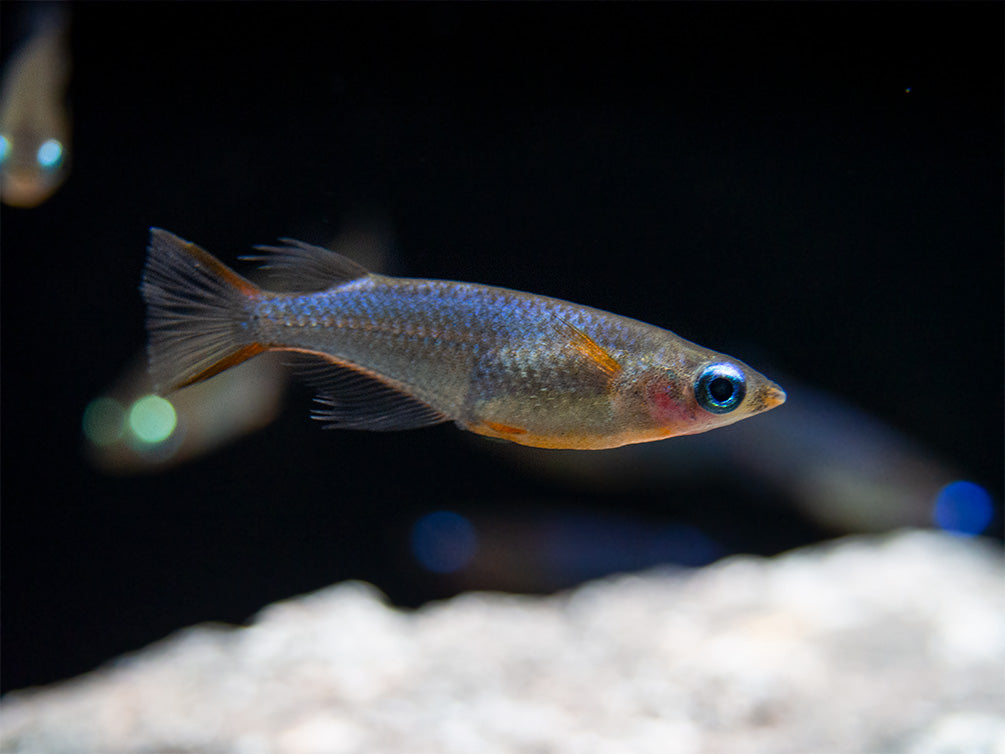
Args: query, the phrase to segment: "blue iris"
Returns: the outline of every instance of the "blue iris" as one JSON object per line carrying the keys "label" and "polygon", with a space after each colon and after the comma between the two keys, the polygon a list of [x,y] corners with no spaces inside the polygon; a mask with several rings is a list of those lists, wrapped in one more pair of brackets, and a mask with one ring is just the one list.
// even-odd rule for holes
{"label": "blue iris", "polygon": [[703,409],[716,414],[723,414],[731,412],[741,404],[746,392],[745,380],[741,370],[729,363],[716,363],[706,366],[700,373],[694,387],[696,400]]}

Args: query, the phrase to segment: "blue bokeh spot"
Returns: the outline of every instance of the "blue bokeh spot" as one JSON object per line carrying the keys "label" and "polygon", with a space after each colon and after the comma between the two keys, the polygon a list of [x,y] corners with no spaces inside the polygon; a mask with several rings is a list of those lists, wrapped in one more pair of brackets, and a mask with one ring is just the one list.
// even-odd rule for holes
{"label": "blue bokeh spot", "polygon": [[39,164],[45,168],[50,169],[58,166],[62,160],[63,148],[60,142],[55,139],[49,139],[40,146],[37,152],[37,159]]}
{"label": "blue bokeh spot", "polygon": [[413,526],[411,534],[411,545],[414,556],[424,568],[430,571],[443,574],[457,571],[467,565],[474,556],[477,549],[477,538],[474,527],[467,518],[451,511],[441,510],[423,515]]}
{"label": "blue bokeh spot", "polygon": [[993,503],[991,496],[985,488],[973,482],[958,480],[947,485],[940,491],[933,508],[933,519],[938,526],[948,532],[965,536],[975,536],[981,534],[990,524],[994,516]]}

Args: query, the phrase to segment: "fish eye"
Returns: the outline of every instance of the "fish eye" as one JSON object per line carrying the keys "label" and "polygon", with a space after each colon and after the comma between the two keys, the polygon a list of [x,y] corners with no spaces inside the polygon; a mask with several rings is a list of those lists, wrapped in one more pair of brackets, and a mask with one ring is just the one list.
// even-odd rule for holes
{"label": "fish eye", "polygon": [[746,389],[744,376],[741,370],[729,363],[716,363],[707,366],[700,372],[694,387],[695,396],[698,403],[702,408],[712,413],[719,414],[729,413],[739,406],[745,397]]}
{"label": "fish eye", "polygon": [[36,158],[40,166],[46,169],[52,169],[58,167],[62,160],[63,152],[63,148],[60,142],[55,139],[48,139],[37,149]]}

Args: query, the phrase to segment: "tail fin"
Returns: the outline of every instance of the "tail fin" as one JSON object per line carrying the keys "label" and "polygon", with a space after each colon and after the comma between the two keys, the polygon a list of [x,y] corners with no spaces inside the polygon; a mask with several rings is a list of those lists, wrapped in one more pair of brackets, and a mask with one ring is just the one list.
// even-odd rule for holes
{"label": "tail fin", "polygon": [[168,391],[203,381],[267,349],[254,341],[249,329],[249,303],[262,293],[261,289],[231,270],[205,250],[164,230],[152,228],[141,290],[147,309],[148,353],[150,371],[159,390]]}

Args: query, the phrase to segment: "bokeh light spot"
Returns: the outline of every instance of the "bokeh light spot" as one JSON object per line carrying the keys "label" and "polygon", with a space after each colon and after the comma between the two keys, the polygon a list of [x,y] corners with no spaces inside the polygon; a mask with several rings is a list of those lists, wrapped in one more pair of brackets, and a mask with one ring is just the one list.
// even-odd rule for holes
{"label": "bokeh light spot", "polygon": [[162,442],[172,435],[177,423],[177,417],[174,408],[170,402],[158,395],[147,395],[134,402],[129,412],[128,422],[131,431],[141,441],[152,444]]}
{"label": "bokeh light spot", "polygon": [[5,136],[0,135],[0,165],[4,162],[9,155],[11,148],[11,141]]}
{"label": "bokeh light spot", "polygon": [[38,163],[43,167],[49,169],[53,168],[59,165],[62,159],[63,152],[63,148],[60,142],[55,139],[49,139],[42,144],[39,148],[36,155]]}
{"label": "bokeh light spot", "polygon": [[477,538],[474,527],[467,518],[451,511],[441,510],[424,515],[413,525],[411,536],[412,551],[415,557],[423,567],[436,573],[451,573],[463,568],[471,561],[477,549]]}
{"label": "bokeh light spot", "polygon": [[946,485],[939,493],[933,508],[933,519],[938,526],[948,532],[965,536],[975,536],[982,533],[992,521],[994,515],[992,498],[986,489],[980,485],[969,481],[959,480]]}
{"label": "bokeh light spot", "polygon": [[117,400],[104,396],[91,401],[86,407],[83,414],[82,423],[83,432],[89,441],[95,445],[105,447],[117,442],[122,436],[125,422],[125,409]]}

